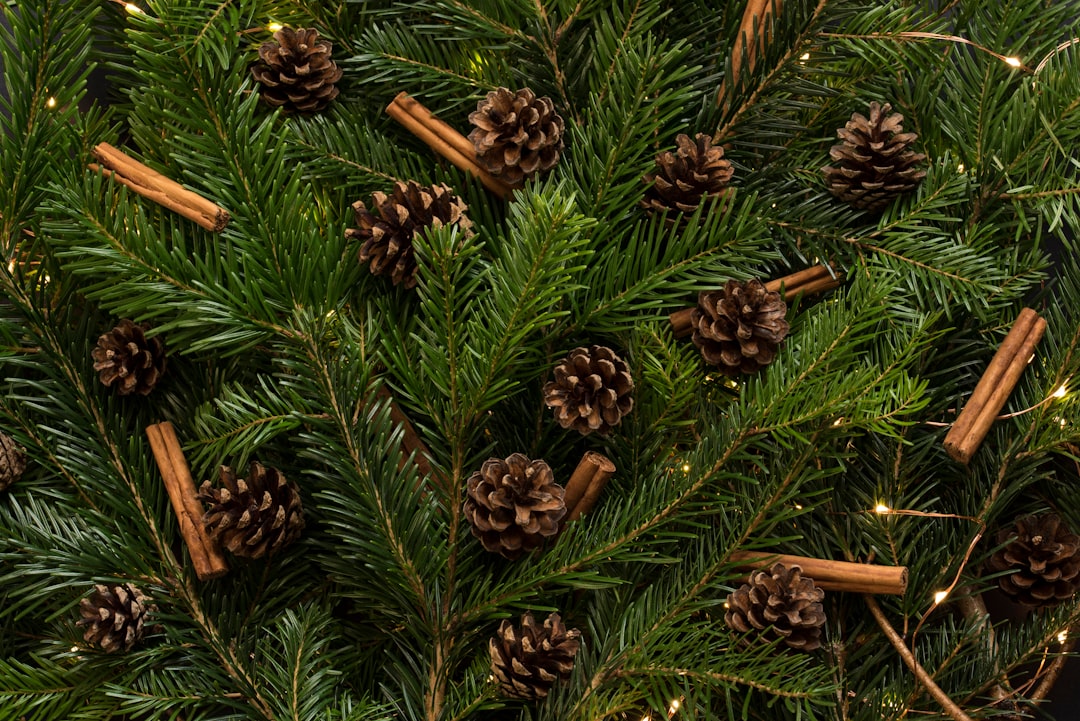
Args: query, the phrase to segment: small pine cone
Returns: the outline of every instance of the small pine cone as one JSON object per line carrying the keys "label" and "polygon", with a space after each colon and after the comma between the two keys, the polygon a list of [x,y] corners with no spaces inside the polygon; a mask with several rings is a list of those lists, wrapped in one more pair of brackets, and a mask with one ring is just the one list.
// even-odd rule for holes
{"label": "small pine cone", "polygon": [[1015,601],[1026,606],[1039,608],[1057,605],[1072,598],[1080,586],[1080,537],[1070,532],[1056,514],[1043,514],[1019,519],[1013,529],[1000,530],[997,537],[998,544],[1006,543],[1015,534],[1014,539],[995,552],[987,563],[987,569],[994,573],[1006,571],[1011,572],[998,578],[999,588]]}
{"label": "small pine cone", "polygon": [[97,584],[92,594],[80,602],[81,620],[76,624],[85,627],[84,638],[89,644],[96,646],[107,653],[130,650],[142,638],[147,614],[155,612],[156,608],[149,601],[149,597],[130,584],[110,585]]}
{"label": "small pine cone", "polygon": [[346,229],[346,237],[362,241],[359,257],[361,262],[370,262],[370,272],[377,275],[389,274],[394,285],[404,283],[405,288],[413,288],[417,283],[413,239],[417,233],[423,234],[427,228],[440,228],[446,225],[456,225],[459,230],[469,235],[472,224],[465,214],[468,206],[445,185],[422,186],[414,181],[402,182],[398,181],[391,196],[381,192],[373,193],[373,211],[369,211],[361,200],[352,204],[357,228]]}
{"label": "small pine cone", "polygon": [[641,204],[645,209],[656,211],[677,211],[687,214],[693,213],[702,202],[710,198],[721,198],[728,192],[728,185],[734,172],[732,166],[725,158],[722,146],[713,146],[709,135],[698,133],[692,141],[686,134],[679,134],[676,139],[677,150],[661,152],[656,158],[656,169],[642,178],[649,185]]}
{"label": "small pine cone", "polygon": [[96,347],[92,351],[93,369],[99,372],[100,381],[107,386],[114,386],[120,395],[138,394],[148,395],[164,373],[166,364],[165,347],[160,337],[147,338],[145,334],[151,327],[147,324],[136,324],[128,319],[122,319],[116,327],[99,337]]}
{"label": "small pine cone", "polygon": [[26,458],[24,450],[6,433],[0,432],[0,491],[4,491],[21,477],[26,467]]}
{"label": "small pine cone", "polygon": [[923,154],[915,152],[909,148],[917,138],[916,133],[902,133],[903,115],[891,112],[891,105],[871,102],[869,119],[858,113],[853,113],[845,127],[837,130],[837,135],[843,142],[832,147],[829,154],[838,165],[822,168],[830,193],[857,208],[871,210],[881,209],[897,196],[912,189],[927,175],[919,166],[927,157]]}
{"label": "small pine cone", "polygon": [[473,535],[479,538],[485,550],[498,553],[511,560],[537,548],[560,530],[560,521],[565,515],[564,488],[555,482],[550,468],[544,460],[531,460],[522,454],[516,452],[505,459],[490,458],[467,480],[467,497],[464,503],[464,513],[471,525]]}
{"label": "small pine cone", "polygon": [[235,555],[250,558],[259,558],[282,549],[298,538],[304,526],[303,510],[297,486],[276,469],[266,468],[254,460],[250,465],[248,479],[238,479],[230,467],[220,466],[221,488],[212,488],[210,481],[203,481],[197,498],[209,506],[203,515],[203,522],[210,536]]}
{"label": "small pine cone", "polygon": [[477,110],[469,115],[469,120],[475,127],[469,134],[479,161],[488,171],[510,185],[516,187],[535,174],[549,170],[557,163],[564,146],[564,121],[555,111],[553,103],[548,97],[537,98],[532,90],[527,88],[513,92],[501,86],[477,103]]}
{"label": "small pine cone", "polygon": [[275,41],[263,43],[259,49],[260,61],[251,67],[252,74],[261,85],[261,98],[272,107],[281,107],[284,113],[302,112],[307,113],[321,111],[340,93],[335,84],[342,78],[342,71],[331,58],[332,43],[319,39],[318,30],[284,28],[274,33]]}
{"label": "small pine cone", "polygon": [[725,621],[728,626],[741,633],[756,629],[774,638],[779,637],[791,648],[806,651],[816,650],[821,644],[820,637],[825,618],[822,603],[824,591],[816,586],[811,579],[803,577],[800,566],[787,567],[777,562],[768,570],[759,570],[752,573],[748,583],[744,584],[729,597]]}
{"label": "small pine cone", "polygon": [[626,364],[611,348],[594,345],[588,348],[577,347],[554,368],[555,380],[546,383],[543,390],[545,404],[555,409],[555,419],[565,429],[573,428],[585,436],[595,431],[606,436],[632,409],[634,384]]}
{"label": "small pine cone", "polygon": [[718,366],[725,374],[733,376],[741,373],[754,373],[774,360],[780,343],[788,333],[789,326],[785,318],[787,306],[778,292],[768,290],[759,280],[754,279],[744,283],[729,279],[722,290],[700,293],[697,306],[691,316],[693,331],[692,340],[708,363]]}
{"label": "small pine cone", "polygon": [[516,629],[509,620],[502,621],[497,635],[489,640],[492,672],[505,696],[527,700],[544,699],[556,681],[569,679],[580,644],[581,631],[566,628],[557,613],[549,614],[542,628],[537,625],[531,613],[526,612],[521,618],[521,630]]}

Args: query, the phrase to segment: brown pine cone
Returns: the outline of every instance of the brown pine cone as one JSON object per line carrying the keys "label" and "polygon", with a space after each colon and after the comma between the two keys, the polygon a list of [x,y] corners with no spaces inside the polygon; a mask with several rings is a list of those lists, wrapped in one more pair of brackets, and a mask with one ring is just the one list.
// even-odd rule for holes
{"label": "brown pine cone", "polygon": [[872,210],[881,209],[896,197],[912,189],[926,177],[926,171],[918,167],[927,157],[910,149],[917,137],[916,133],[904,133],[902,127],[903,115],[891,112],[891,105],[871,102],[869,118],[854,112],[845,127],[837,130],[837,135],[843,142],[832,147],[829,154],[838,165],[822,168],[830,193],[857,208]]}
{"label": "brown pine cone", "polygon": [[998,545],[1009,542],[993,554],[986,565],[991,573],[1010,572],[997,578],[1000,589],[1015,601],[1026,606],[1039,608],[1057,605],[1072,598],[1080,586],[1080,537],[1070,532],[1056,514],[1043,514],[1019,519],[1013,528],[1000,530],[997,536]]}
{"label": "brown pine cone", "polygon": [[250,558],[260,558],[267,554],[277,552],[297,539],[305,525],[301,500],[297,486],[276,469],[264,467],[256,461],[250,463],[248,479],[238,479],[230,467],[220,466],[221,488],[212,488],[209,480],[202,482],[198,499],[209,506],[204,513],[203,522],[210,536],[235,555]]}
{"label": "brown pine cone", "polygon": [[445,185],[422,186],[411,180],[406,183],[398,181],[391,196],[381,192],[373,193],[373,211],[369,211],[362,201],[356,201],[352,206],[357,227],[346,230],[346,237],[362,241],[359,257],[361,262],[370,262],[370,272],[377,275],[389,274],[394,285],[403,283],[406,288],[413,288],[417,283],[413,239],[417,233],[423,235],[428,228],[440,228],[446,225],[455,225],[461,231],[469,235],[472,224],[465,214],[468,206]]}
{"label": "brown pine cone", "polygon": [[323,110],[340,93],[335,84],[342,78],[342,71],[330,57],[333,44],[320,38],[317,30],[284,28],[274,33],[275,41],[263,43],[259,49],[260,61],[251,67],[252,74],[261,85],[261,98],[272,107],[281,107],[284,113],[302,112],[307,113]]}
{"label": "brown pine cone", "polygon": [[92,351],[93,369],[99,372],[99,379],[105,386],[113,386],[120,395],[138,394],[148,395],[164,373],[166,364],[165,347],[160,337],[147,338],[145,334],[151,327],[147,324],[136,324],[128,319],[122,319],[116,327],[99,337],[96,347]]}
{"label": "brown pine cone", "polygon": [[147,614],[156,611],[149,598],[138,589],[130,584],[110,585],[97,584],[92,594],[80,602],[81,620],[76,624],[85,627],[84,638],[89,644],[96,646],[107,653],[130,650],[142,638]]}
{"label": "brown pine cone", "polygon": [[553,103],[548,97],[537,98],[532,90],[527,88],[513,92],[502,86],[477,103],[477,110],[469,114],[469,120],[475,127],[468,136],[475,148],[478,161],[491,173],[515,188],[535,174],[549,170],[557,163],[564,146],[564,121],[555,111]]}
{"label": "brown pine cone", "polygon": [[756,629],[768,637],[781,638],[785,644],[794,649],[809,651],[819,648],[821,631],[825,618],[822,603],[824,591],[816,587],[811,579],[802,577],[800,566],[787,567],[777,562],[768,570],[759,570],[752,573],[748,583],[744,584],[729,597],[725,619],[728,626],[741,633]]}
{"label": "brown pine cone", "polygon": [[564,488],[555,482],[550,468],[544,460],[531,460],[522,454],[516,452],[505,459],[490,458],[467,480],[467,497],[464,503],[464,513],[471,525],[473,535],[479,538],[484,548],[512,560],[541,546],[546,539],[558,533],[561,519],[565,516]]}
{"label": "brown pine cone", "polygon": [[787,306],[778,292],[770,291],[758,280],[754,279],[744,283],[729,279],[722,290],[700,293],[697,306],[691,316],[693,331],[692,340],[708,363],[718,366],[727,375],[756,372],[774,360],[780,343],[788,333],[789,326],[785,318]]}
{"label": "brown pine cone", "polygon": [[526,612],[521,618],[521,630],[516,629],[509,620],[502,621],[497,635],[489,640],[492,672],[505,696],[527,700],[543,699],[555,683],[569,678],[580,643],[581,632],[576,629],[566,629],[557,613],[549,614],[542,628],[536,624],[531,613]]}
{"label": "brown pine cone", "polygon": [[656,211],[677,211],[687,214],[693,213],[704,200],[723,197],[728,191],[728,185],[734,172],[732,166],[725,158],[722,146],[713,146],[709,135],[698,133],[692,141],[686,134],[679,134],[676,139],[676,152],[666,151],[656,156],[656,169],[642,178],[649,186],[641,203],[645,209]]}
{"label": "brown pine cone", "polygon": [[595,431],[604,436],[632,410],[634,384],[626,364],[611,348],[594,345],[588,348],[577,347],[554,368],[555,379],[546,383],[543,390],[545,404],[555,409],[555,419],[565,429],[573,428],[585,436]]}
{"label": "brown pine cone", "polygon": [[21,477],[26,467],[26,458],[24,450],[17,444],[15,440],[5,433],[0,432],[0,491],[4,491]]}

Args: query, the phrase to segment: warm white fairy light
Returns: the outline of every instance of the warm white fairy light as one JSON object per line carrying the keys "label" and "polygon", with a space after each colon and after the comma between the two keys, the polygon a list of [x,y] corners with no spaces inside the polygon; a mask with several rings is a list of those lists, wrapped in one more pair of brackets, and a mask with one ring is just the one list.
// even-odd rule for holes
{"label": "warm white fairy light", "polygon": [[837,427],[842,425],[845,419],[842,417],[838,417],[832,424],[833,427]]}
{"label": "warm white fairy light", "polygon": [[689,473],[691,469],[691,467],[689,463],[685,463],[681,466],[681,470],[685,473]]}
{"label": "warm white fairy light", "polygon": [[128,13],[133,14],[144,14],[144,11],[138,6],[133,3],[125,3],[125,9]]}
{"label": "warm white fairy light", "polygon": [[270,22],[267,26],[267,28],[270,32],[275,33],[283,29],[283,24],[276,22]]}
{"label": "warm white fairy light", "polygon": [[937,605],[941,604],[949,595],[949,590],[942,590],[938,591],[934,594],[934,604]]}
{"label": "warm white fairy light", "polygon": [[1067,639],[1068,635],[1068,630],[1064,630],[1057,634],[1057,639],[1059,643],[1065,643]]}
{"label": "warm white fairy light", "polygon": [[964,173],[965,171],[965,166],[963,163],[959,163],[957,167],[957,172],[960,173]]}
{"label": "warm white fairy light", "polygon": [[1012,67],[1021,67],[1022,63],[1020,59],[1016,57],[1005,57],[1004,62]]}
{"label": "warm white fairy light", "polygon": [[886,515],[890,513],[891,509],[886,505],[882,503],[878,503],[874,508],[874,512],[880,515]]}
{"label": "warm white fairy light", "polygon": [[679,699],[675,699],[670,702],[668,709],[668,713],[669,717],[673,715],[680,707],[681,703]]}
{"label": "warm white fairy light", "polygon": [[794,503],[794,508],[797,510],[803,510],[804,507],[800,504],[796,503],[795,505]]}
{"label": "warm white fairy light", "polygon": [[1062,428],[1066,427],[1067,423],[1066,419],[1062,417],[1060,417],[1055,418],[1055,419]]}
{"label": "warm white fairy light", "polygon": [[50,96],[45,103],[46,107],[51,109],[56,107],[57,101],[55,97]]}
{"label": "warm white fairy light", "polygon": [[805,52],[800,56],[800,60],[804,61],[809,59],[810,58],[810,54],[809,52]]}
{"label": "warm white fairy light", "polygon": [[1059,398],[1065,397],[1067,390],[1066,384],[1062,384],[1052,395],[1052,397]]}
{"label": "warm white fairy light", "polygon": [[79,651],[80,650],[78,646],[77,645],[73,645],[70,650],[70,652],[75,653]]}

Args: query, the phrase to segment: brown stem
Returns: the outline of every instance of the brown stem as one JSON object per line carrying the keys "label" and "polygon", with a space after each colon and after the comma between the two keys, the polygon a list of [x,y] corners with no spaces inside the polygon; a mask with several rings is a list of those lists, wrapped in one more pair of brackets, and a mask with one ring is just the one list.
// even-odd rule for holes
{"label": "brown stem", "polygon": [[1032,701],[1040,701],[1045,699],[1058,679],[1064,666],[1069,657],[1069,653],[1076,642],[1071,637],[1062,647],[1059,653],[1050,664],[1036,689],[1027,697]]}
{"label": "brown stem", "polygon": [[972,595],[968,594],[959,596],[955,601],[963,616],[970,622],[978,622],[978,630],[987,634],[990,657],[994,659],[994,666],[998,676],[990,688],[990,696],[997,702],[1013,696],[1007,689],[1008,679],[1006,674],[1001,673],[997,661],[997,650],[996,635],[984,602],[981,595]]}
{"label": "brown stem", "polygon": [[872,596],[865,595],[864,599],[871,613],[874,617],[882,631],[906,664],[916,677],[927,689],[930,694],[942,707],[945,712],[955,721],[972,721],[971,717],[966,714],[936,683],[927,671],[919,664],[911,650],[909,650],[898,633],[889,623],[880,607]]}

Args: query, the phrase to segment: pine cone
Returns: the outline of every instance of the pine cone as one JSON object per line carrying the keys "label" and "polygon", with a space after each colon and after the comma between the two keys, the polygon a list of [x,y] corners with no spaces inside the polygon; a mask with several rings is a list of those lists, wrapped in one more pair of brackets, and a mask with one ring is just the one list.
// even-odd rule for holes
{"label": "pine cone", "polygon": [[543,389],[545,405],[555,408],[556,421],[565,429],[573,428],[584,435],[596,432],[606,436],[632,409],[634,384],[626,364],[611,348],[594,345],[589,348],[577,347],[554,368],[555,380],[546,383]]}
{"label": "pine cone", "polygon": [[504,459],[490,458],[467,480],[467,497],[464,503],[464,512],[472,527],[472,533],[479,539],[486,550],[496,552],[512,560],[541,546],[547,538],[554,536],[560,530],[560,522],[566,513],[563,487],[554,482],[553,473],[544,460],[532,460],[517,452]]}
{"label": "pine cone", "polygon": [[261,98],[272,107],[281,107],[284,113],[302,112],[307,113],[323,110],[340,93],[335,84],[342,76],[342,71],[330,57],[333,44],[320,38],[317,30],[284,28],[274,33],[275,41],[263,43],[259,49],[260,61],[251,67],[252,74],[261,85]]}
{"label": "pine cone", "polygon": [[661,152],[656,158],[656,169],[642,178],[649,186],[641,203],[645,209],[662,212],[675,210],[688,214],[693,213],[704,200],[723,197],[728,191],[728,186],[734,170],[724,157],[724,149],[720,146],[713,146],[709,135],[698,133],[692,141],[686,134],[679,134],[676,139],[677,150]]}
{"label": "pine cone", "polygon": [[85,627],[84,638],[88,643],[98,647],[107,653],[130,650],[143,637],[146,614],[156,611],[149,598],[138,589],[130,584],[110,585],[97,584],[92,594],[80,602],[80,612],[82,619],[76,624]]}
{"label": "pine cone", "polygon": [[220,466],[221,488],[212,488],[210,481],[204,481],[197,497],[210,506],[204,513],[203,522],[210,536],[235,555],[250,558],[259,558],[282,549],[298,538],[304,526],[303,510],[297,486],[276,469],[266,468],[254,461],[250,463],[248,479],[238,479],[230,467]]}
{"label": "pine cone", "polygon": [[691,316],[693,331],[692,340],[708,363],[718,366],[727,375],[756,372],[774,360],[780,343],[788,333],[789,326],[785,318],[787,306],[778,292],[770,291],[758,280],[754,279],[744,283],[729,279],[722,290],[700,293],[697,306]]}
{"label": "pine cone", "polygon": [[19,480],[26,468],[26,458],[24,450],[17,444],[15,440],[5,433],[0,432],[0,491],[4,491],[13,483]]}
{"label": "pine cone", "polygon": [[469,115],[469,120],[475,127],[468,136],[475,148],[478,161],[491,173],[512,186],[520,186],[526,178],[552,168],[557,162],[564,145],[564,122],[554,109],[553,101],[548,97],[537,98],[531,89],[526,88],[512,93],[508,88],[501,87],[489,93],[484,100],[478,102],[476,111]]}
{"label": "pine cone", "polygon": [[821,646],[820,636],[825,617],[821,601],[824,597],[824,591],[816,587],[811,579],[802,577],[800,566],[787,567],[777,562],[768,570],[759,570],[752,573],[748,583],[744,584],[729,597],[725,619],[728,626],[744,634],[754,628],[773,638],[779,637],[791,648],[811,652]]}
{"label": "pine cone", "polygon": [[993,554],[987,563],[988,570],[994,573],[1006,571],[1011,572],[998,578],[999,588],[1018,603],[1031,607],[1047,607],[1059,604],[1072,598],[1080,586],[1080,537],[1070,532],[1056,514],[1043,514],[1019,519],[1014,528],[1000,530],[997,537],[998,544],[1006,543],[1015,533],[1015,538]]}
{"label": "pine cone", "polygon": [[514,698],[532,700],[545,698],[556,681],[569,679],[580,644],[581,631],[574,629],[566,629],[557,613],[549,614],[542,628],[537,626],[531,613],[522,614],[520,631],[507,620],[502,621],[497,636],[488,640],[492,671],[505,695]]}
{"label": "pine cone", "polygon": [[859,209],[876,210],[882,208],[897,196],[912,189],[927,175],[918,166],[927,156],[909,149],[918,136],[914,133],[902,133],[902,114],[891,112],[891,105],[871,102],[869,119],[858,113],[853,113],[845,127],[837,130],[837,135],[843,142],[832,147],[829,156],[839,164],[822,168],[830,193]]}
{"label": "pine cone", "polygon": [[165,347],[160,337],[147,338],[145,332],[151,328],[148,324],[136,324],[128,319],[122,319],[116,327],[99,337],[96,347],[92,351],[93,369],[99,372],[100,381],[107,386],[114,386],[121,396],[134,393],[148,395],[164,373],[166,364]]}
{"label": "pine cone", "polygon": [[455,225],[463,232],[470,234],[471,222],[465,215],[468,206],[445,185],[421,186],[414,181],[402,182],[398,181],[391,196],[378,191],[373,194],[373,212],[369,212],[362,200],[352,204],[357,227],[346,230],[346,237],[363,241],[359,255],[361,263],[370,261],[370,271],[374,274],[389,274],[394,284],[404,283],[406,288],[413,288],[417,283],[413,239],[417,233],[423,234],[428,227],[439,228],[445,225]]}

